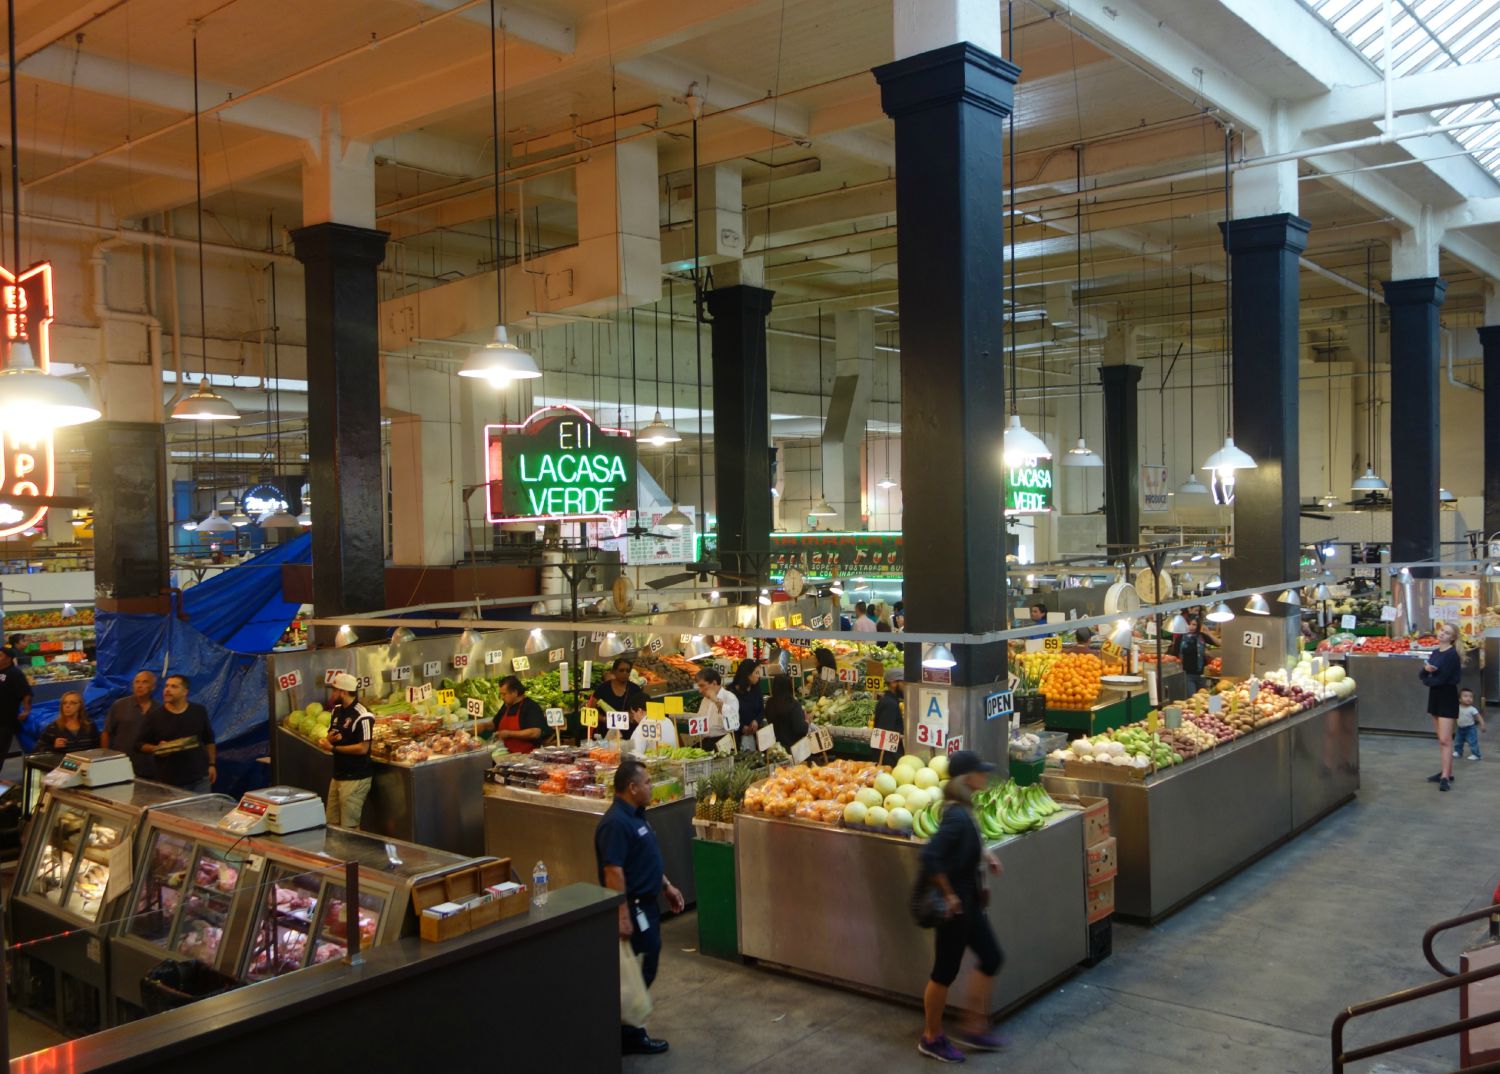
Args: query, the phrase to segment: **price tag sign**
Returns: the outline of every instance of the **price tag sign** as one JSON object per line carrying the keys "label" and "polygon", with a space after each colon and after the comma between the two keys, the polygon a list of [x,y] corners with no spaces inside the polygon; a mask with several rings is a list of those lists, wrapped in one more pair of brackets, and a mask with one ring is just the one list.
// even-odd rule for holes
{"label": "price tag sign", "polygon": [[1047,652],[1061,652],[1063,647],[1063,639],[1059,636],[1055,635],[1043,638],[1043,650]]}
{"label": "price tag sign", "polygon": [[804,618],[802,613],[793,613],[790,617],[790,625],[794,627],[802,626],[804,622]]}
{"label": "price tag sign", "polygon": [[1106,641],[1101,645],[1101,652],[1107,656],[1118,659],[1123,657],[1124,653],[1122,647],[1112,642]]}
{"label": "price tag sign", "polygon": [[867,692],[874,693],[878,693],[884,690],[885,684],[885,680],[883,676],[866,676],[864,683],[864,688]]}
{"label": "price tag sign", "polygon": [[563,709],[556,707],[545,709],[546,725],[550,728],[562,728],[566,726],[566,717]]}
{"label": "price tag sign", "polygon": [[738,713],[724,713],[723,718],[726,729],[732,732],[737,731],[740,727],[740,719]]}
{"label": "price tag sign", "polygon": [[686,634],[681,634],[679,637],[679,644],[684,647],[689,646],[692,642],[692,635]]}
{"label": "price tag sign", "polygon": [[325,670],[323,677],[323,681],[324,685],[331,686],[335,678],[339,675],[343,673],[343,669],[337,668],[330,668]]}
{"label": "price tag sign", "polygon": [[412,667],[409,665],[394,667],[391,672],[391,681],[404,681],[409,680],[412,676]]}
{"label": "price tag sign", "polygon": [[671,715],[681,714],[685,711],[684,706],[684,698],[680,695],[672,695],[663,698],[662,703],[666,714]]}
{"label": "price tag sign", "polygon": [[984,701],[986,720],[1007,717],[1014,712],[1014,706],[1013,691],[1005,690],[989,694]]}
{"label": "price tag sign", "polygon": [[1223,697],[1219,694],[1215,694],[1210,697],[1208,704],[1208,711],[1210,714],[1217,715],[1223,711]]}
{"label": "price tag sign", "polygon": [[1355,615],[1351,614],[1346,614],[1341,617],[1341,628],[1344,630],[1352,630],[1356,629],[1357,619]]}
{"label": "price tag sign", "polygon": [[373,684],[372,678],[367,675],[357,677],[357,690],[362,690],[370,688]]}
{"label": "price tag sign", "polygon": [[1159,724],[1159,714],[1157,710],[1153,709],[1147,713],[1146,725],[1148,733],[1153,734],[1157,732]]}
{"label": "price tag sign", "polygon": [[945,749],[946,753],[951,754],[963,748],[963,735],[955,735],[949,737],[945,745]]}
{"label": "price tag sign", "polygon": [[1043,651],[1043,639],[1033,638],[1028,638],[1024,640],[1024,651],[1029,653],[1032,652],[1039,652]]}
{"label": "price tag sign", "polygon": [[1243,643],[1246,648],[1257,649],[1263,648],[1265,643],[1264,634],[1256,631],[1245,631],[1243,635]]}
{"label": "price tag sign", "polygon": [[437,699],[440,705],[451,705],[456,703],[456,695],[454,690],[450,689],[441,689],[437,691]]}
{"label": "price tag sign", "polygon": [[566,648],[556,648],[548,652],[548,661],[551,663],[560,663],[566,658],[567,652]]}
{"label": "price tag sign", "polygon": [[947,737],[946,729],[929,722],[919,722],[916,730],[915,741],[917,745],[933,749],[943,749]]}
{"label": "price tag sign", "polygon": [[665,717],[666,711],[664,703],[657,701],[648,701],[646,708],[647,716],[653,720],[659,720]]}
{"label": "price tag sign", "polygon": [[498,665],[502,663],[503,659],[503,650],[491,650],[484,653],[484,663],[488,666]]}
{"label": "price tag sign", "polygon": [[454,654],[452,661],[452,666],[456,669],[466,668],[469,664],[469,655],[464,653]]}
{"label": "price tag sign", "polygon": [[1382,606],[1379,619],[1383,622],[1391,622],[1396,620],[1398,612],[1394,606]]}
{"label": "price tag sign", "polygon": [[736,748],[736,743],[733,734],[726,734],[716,741],[715,746],[716,752],[723,754],[731,754],[735,752]]}
{"label": "price tag sign", "polygon": [[765,751],[775,744],[775,732],[772,726],[767,725],[763,727],[756,733],[755,739],[757,751]]}
{"label": "price tag sign", "polygon": [[425,661],[423,667],[423,677],[431,678],[440,676],[442,671],[441,665],[441,661]]}
{"label": "price tag sign", "polygon": [[778,630],[785,630],[787,627],[787,620],[784,616],[774,618],[772,622],[773,629]]}
{"label": "price tag sign", "polygon": [[814,730],[813,736],[815,740],[815,745],[818,752],[826,753],[832,750],[833,746],[833,739],[831,734],[827,728],[823,727],[819,727]]}
{"label": "price tag sign", "polygon": [[915,733],[916,745],[934,749],[941,749],[946,739],[949,722],[949,699],[947,690],[921,689],[917,691],[917,727]]}
{"label": "price tag sign", "polygon": [[408,702],[414,704],[427,701],[432,695],[433,689],[432,684],[429,683],[418,686],[411,686],[407,688],[407,692]]}
{"label": "price tag sign", "polygon": [[662,730],[660,721],[656,719],[642,720],[639,729],[641,740],[645,743],[658,744],[661,738]]}
{"label": "price tag sign", "polygon": [[478,698],[470,698],[466,700],[466,709],[470,717],[477,720],[484,716],[484,702]]}
{"label": "price tag sign", "polygon": [[799,764],[806,762],[813,752],[813,745],[808,737],[804,737],[793,744],[790,750],[790,755],[793,761]]}
{"label": "price tag sign", "polygon": [[283,691],[287,691],[301,685],[303,679],[300,670],[294,670],[280,675],[277,680],[279,689]]}
{"label": "price tag sign", "polygon": [[1254,702],[1258,696],[1260,690],[1259,683],[1251,682],[1248,688],[1248,697],[1249,701]]}
{"label": "price tag sign", "polygon": [[664,640],[660,637],[653,637],[649,645],[649,650],[653,653],[658,653],[664,648]]}
{"label": "price tag sign", "polygon": [[1155,637],[1157,634],[1157,626],[1155,620],[1147,620],[1145,626],[1145,633],[1150,637]]}
{"label": "price tag sign", "polygon": [[859,669],[851,667],[842,667],[837,669],[837,676],[839,681],[851,685],[858,684],[860,680],[860,676]]}
{"label": "price tag sign", "polygon": [[702,736],[707,734],[709,727],[709,722],[707,717],[699,716],[690,716],[687,720],[687,733],[692,736]]}
{"label": "price tag sign", "polygon": [[512,659],[512,668],[513,672],[518,672],[527,671],[530,669],[529,656],[522,655]]}
{"label": "price tag sign", "polygon": [[898,752],[901,746],[901,735],[897,732],[888,731],[876,728],[872,729],[870,743],[872,749],[882,752]]}
{"label": "price tag sign", "polygon": [[628,731],[630,727],[630,717],[628,712],[606,711],[606,727],[610,730]]}
{"label": "price tag sign", "polygon": [[788,664],[788,675],[795,681],[801,680],[802,670],[800,664],[794,662]]}
{"label": "price tag sign", "polygon": [[598,708],[586,707],[580,711],[580,724],[586,728],[593,729],[598,728],[599,720],[599,712]]}

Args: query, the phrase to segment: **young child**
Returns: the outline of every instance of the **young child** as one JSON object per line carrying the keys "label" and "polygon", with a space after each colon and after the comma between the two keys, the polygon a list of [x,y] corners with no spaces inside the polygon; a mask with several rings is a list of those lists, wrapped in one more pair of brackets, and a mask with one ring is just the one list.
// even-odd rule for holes
{"label": "young child", "polygon": [[1470,753],[1469,760],[1476,761],[1481,759],[1478,734],[1485,729],[1484,718],[1474,703],[1475,699],[1472,690],[1464,689],[1460,691],[1456,736],[1454,743],[1454,757],[1462,757],[1465,743],[1469,746]]}

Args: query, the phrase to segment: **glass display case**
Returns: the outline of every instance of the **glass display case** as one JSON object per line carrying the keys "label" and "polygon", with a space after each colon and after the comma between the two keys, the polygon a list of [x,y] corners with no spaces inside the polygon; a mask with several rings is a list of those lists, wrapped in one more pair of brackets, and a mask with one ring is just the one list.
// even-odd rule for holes
{"label": "glass display case", "polygon": [[[276,867],[257,904],[256,918],[241,977],[250,983],[346,956],[347,952],[348,910],[344,887],[316,873],[295,874],[285,867]],[[358,927],[362,948],[375,945],[387,909],[384,893],[361,891]]]}

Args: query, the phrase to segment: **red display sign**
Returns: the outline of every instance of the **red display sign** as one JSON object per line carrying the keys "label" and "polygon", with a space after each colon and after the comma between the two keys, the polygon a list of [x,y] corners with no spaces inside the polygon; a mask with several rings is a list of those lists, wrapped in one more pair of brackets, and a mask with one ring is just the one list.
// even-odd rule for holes
{"label": "red display sign", "polygon": [[[49,508],[33,501],[54,495],[54,466],[53,435],[51,431],[0,429],[0,538],[11,536],[41,524]],[[29,340],[36,366],[45,373],[50,367],[49,331],[53,315],[51,265],[43,262],[18,276],[0,265],[0,310],[4,317],[3,337],[7,366],[13,344],[20,340]]]}

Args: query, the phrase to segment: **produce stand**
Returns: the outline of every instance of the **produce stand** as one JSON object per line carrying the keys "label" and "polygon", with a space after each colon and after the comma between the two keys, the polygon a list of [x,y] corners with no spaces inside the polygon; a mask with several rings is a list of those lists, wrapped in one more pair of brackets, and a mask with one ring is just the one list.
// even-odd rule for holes
{"label": "produce stand", "polygon": [[[28,831],[9,904],[8,941],[29,945],[15,955],[18,1005],[47,1021],[90,1030],[104,1024],[107,966],[101,939],[103,928],[126,914],[137,836],[148,813],[206,799],[227,808],[233,803],[223,796],[206,797],[154,782],[139,780],[104,787],[51,789],[40,800],[38,816]],[[29,965],[35,960],[47,969]]]}
{"label": "produce stand", "polygon": [[[490,752],[480,750],[449,756],[434,757],[412,765],[373,761],[374,780],[361,817],[361,830],[474,857],[484,852],[484,820],[481,798],[485,774],[492,764]],[[271,738],[272,762],[276,782],[326,793],[332,777],[332,755],[284,727],[277,727]]]}
{"label": "produce stand", "polygon": [[[1360,730],[1430,736],[1434,734],[1433,722],[1428,713],[1428,688],[1419,681],[1421,666],[1430,654],[1426,652],[1396,653],[1371,653],[1349,652],[1328,654],[1333,661],[1344,660],[1348,675],[1360,683],[1360,692],[1372,700],[1362,707],[1360,714]],[[1477,652],[1472,652],[1465,661],[1461,686],[1474,690],[1476,701],[1481,695],[1481,671]]]}
{"label": "produce stand", "polygon": [[1143,719],[1150,706],[1149,694],[1143,685],[1129,688],[1103,687],[1095,704],[1083,709],[1047,709],[1044,718],[1045,729],[1052,731],[1078,732],[1087,735],[1092,735]]}
{"label": "produce stand", "polygon": [[[546,862],[550,888],[577,883],[599,883],[593,833],[613,797],[587,798],[561,794],[546,794],[527,788],[485,782],[483,790],[483,827],[485,854],[510,858],[519,872],[527,877],[537,861]],[[696,903],[693,854],[695,798],[686,796],[649,806],[646,817],[657,835],[667,876],[681,890],[689,907]]]}
{"label": "produce stand", "polygon": [[[848,986],[919,1002],[932,965],[932,935],[911,923],[908,901],[919,867],[921,841],[740,812],[735,819],[735,870],[739,909],[739,949],[742,955],[775,967]],[[1087,952],[1083,814],[1066,809],[1053,815],[1043,828],[991,844],[1005,868],[1005,880],[993,887],[988,915],[1007,958],[988,1003],[991,1013],[1003,1012],[1071,973]]]}
{"label": "produce stand", "polygon": [[165,958],[192,958],[238,981],[256,982],[343,957],[347,952],[348,909],[343,905],[346,863],[355,861],[359,870],[359,907],[355,915],[362,947],[375,947],[418,933],[410,890],[418,882],[474,863],[462,856],[330,826],[285,835],[265,834],[243,839],[216,826],[235,802],[218,797],[149,814],[140,842],[137,873],[130,895],[132,914],[110,938],[110,992],[120,1018],[127,1019],[142,1007],[140,979]]}
{"label": "produce stand", "polygon": [[1118,841],[1117,914],[1138,920],[1157,921],[1354,797],[1359,785],[1358,705],[1354,697],[1326,702],[1214,748],[1189,761],[1138,779],[1078,778],[1047,771],[1043,783],[1053,795],[1081,795],[1109,799],[1111,823]]}

